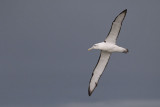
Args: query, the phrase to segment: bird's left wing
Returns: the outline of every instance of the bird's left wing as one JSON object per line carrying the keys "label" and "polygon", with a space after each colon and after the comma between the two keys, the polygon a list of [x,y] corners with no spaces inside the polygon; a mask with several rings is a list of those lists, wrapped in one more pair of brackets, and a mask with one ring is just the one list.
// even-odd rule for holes
{"label": "bird's left wing", "polygon": [[95,68],[92,74],[92,76],[90,80],[88,91],[89,96],[90,96],[96,87],[101,76],[108,62],[110,57],[110,53],[105,51],[101,51],[99,58],[99,59]]}
{"label": "bird's left wing", "polygon": [[105,38],[105,42],[109,42],[115,44],[116,44],[116,40],[118,36],[121,29],[122,23],[126,15],[127,11],[127,9],[123,11],[115,18],[115,19],[112,24],[110,31],[106,39]]}

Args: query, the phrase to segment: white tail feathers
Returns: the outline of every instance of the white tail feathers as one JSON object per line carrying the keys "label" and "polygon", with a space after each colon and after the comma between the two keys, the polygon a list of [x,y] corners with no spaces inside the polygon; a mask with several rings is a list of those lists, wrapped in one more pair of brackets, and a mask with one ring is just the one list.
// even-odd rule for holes
{"label": "white tail feathers", "polygon": [[130,50],[126,49],[122,52],[124,53],[128,53],[129,51]]}

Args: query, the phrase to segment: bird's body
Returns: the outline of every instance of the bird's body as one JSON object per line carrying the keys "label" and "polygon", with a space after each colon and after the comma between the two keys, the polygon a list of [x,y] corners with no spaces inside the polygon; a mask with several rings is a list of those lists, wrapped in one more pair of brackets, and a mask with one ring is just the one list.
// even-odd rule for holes
{"label": "bird's body", "polygon": [[[101,42],[94,45],[97,46],[93,49],[98,49],[104,51],[106,51],[110,53],[117,52],[121,52],[126,53],[128,50],[115,44],[105,42]],[[91,49],[90,47],[89,51]]]}
{"label": "bird's body", "polygon": [[116,41],[120,31],[122,23],[124,19],[127,12],[127,10],[125,10],[121,12],[115,19],[112,24],[112,25],[111,29],[107,37],[104,42],[102,42],[95,44],[90,48],[87,50],[97,49],[101,51],[100,54],[100,56],[98,62],[95,67],[90,80],[88,91],[89,96],[90,96],[96,87],[101,76],[109,60],[111,53],[116,52],[127,53],[128,51],[128,49],[121,47],[117,45],[116,46]]}

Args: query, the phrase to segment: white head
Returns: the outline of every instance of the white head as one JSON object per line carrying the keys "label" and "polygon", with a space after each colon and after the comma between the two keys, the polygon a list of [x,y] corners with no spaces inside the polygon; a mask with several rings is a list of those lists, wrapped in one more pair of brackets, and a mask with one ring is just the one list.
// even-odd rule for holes
{"label": "white head", "polygon": [[89,51],[93,49],[99,49],[99,43],[95,44],[90,48],[87,50]]}

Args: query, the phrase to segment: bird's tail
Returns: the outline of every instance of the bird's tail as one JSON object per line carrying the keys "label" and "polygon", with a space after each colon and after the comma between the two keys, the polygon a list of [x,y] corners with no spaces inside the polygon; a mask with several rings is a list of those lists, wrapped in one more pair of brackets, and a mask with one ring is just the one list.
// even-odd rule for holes
{"label": "bird's tail", "polygon": [[126,49],[122,52],[124,53],[128,53],[129,51],[130,50]]}

